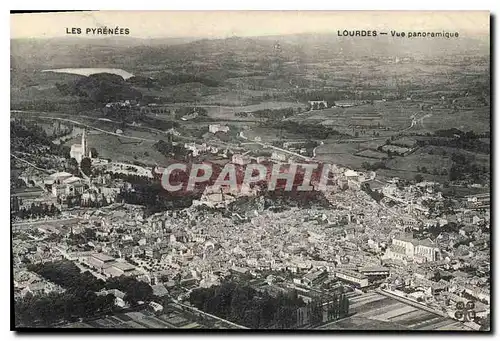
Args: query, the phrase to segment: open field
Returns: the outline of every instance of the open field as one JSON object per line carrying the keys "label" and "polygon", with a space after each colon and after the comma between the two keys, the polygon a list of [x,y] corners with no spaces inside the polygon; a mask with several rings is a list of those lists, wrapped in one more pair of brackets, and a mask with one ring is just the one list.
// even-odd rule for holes
{"label": "open field", "polygon": [[[251,116],[249,117],[237,117],[236,114],[242,112],[248,113],[260,110],[294,108],[296,111],[298,107],[303,109],[307,106],[303,103],[282,101],[264,101],[257,104],[245,105],[236,104],[234,105],[224,105],[200,103],[196,103],[196,106],[207,110],[207,114],[210,118],[222,120],[251,121],[258,121],[258,119]],[[180,107],[192,107],[194,103],[177,103],[173,104],[162,105],[162,107],[170,110],[174,110]],[[158,114],[159,117],[171,117],[168,115]]]}
{"label": "open field", "polygon": [[432,116],[424,118],[421,125],[420,123],[409,131],[422,132],[432,131],[454,127],[464,131],[468,131],[471,130],[477,133],[480,133],[490,131],[490,106],[480,106],[472,109],[460,109],[455,112],[451,109],[437,109],[432,111]]}
{"label": "open field", "polygon": [[191,313],[172,306],[166,306],[163,313],[156,315],[147,310],[135,312],[120,313],[91,321],[73,323],[63,326],[63,328],[76,328],[121,329],[125,328],[154,329],[208,329],[212,328],[221,329],[232,329],[235,327],[225,322],[205,316],[202,318]]}
{"label": "open field", "polygon": [[381,159],[379,160],[385,159],[388,157],[386,153],[383,153],[381,152],[368,149],[367,149],[356,153],[356,156],[358,156],[376,159]]}
{"label": "open field", "polygon": [[402,170],[396,169],[378,169],[376,172],[378,179],[390,179],[396,177],[401,179],[410,180],[414,180],[416,175],[419,174],[422,176],[425,181],[431,181],[440,183],[444,183],[450,180],[447,175],[438,175],[423,173],[415,171]]}
{"label": "open field", "polygon": [[[290,119],[306,122],[319,122],[324,125],[335,127],[352,127],[375,126],[379,124],[382,128],[386,127],[393,131],[397,131],[405,129],[407,133],[424,133],[446,128],[453,127],[467,131],[484,132],[490,130],[490,108],[486,106],[480,106],[473,109],[466,108],[454,110],[450,108],[444,108],[437,101],[397,100],[399,101],[376,101],[372,104],[367,104],[346,108],[333,107],[321,110],[316,110],[293,117]],[[419,106],[424,103],[433,106],[433,110],[423,111]],[[415,125],[410,128],[413,114],[417,120]]]}
{"label": "open field", "polygon": [[[243,131],[248,138],[260,137],[262,142],[318,139],[300,132],[292,133],[258,124],[264,119],[235,116],[240,112],[250,113],[258,110],[293,108],[295,114],[287,119],[302,124],[323,125],[350,136],[340,143],[333,137],[316,149],[317,160],[359,169],[364,162],[372,163],[385,158],[384,152],[375,151],[394,135],[396,145],[412,148],[417,135],[431,134],[440,129],[456,128],[465,131],[486,132],[490,130],[489,77],[490,69],[487,44],[476,42],[477,48],[472,54],[468,48],[459,53],[453,52],[456,46],[443,47],[447,42],[437,44],[430,56],[422,52],[415,42],[385,45],[388,41],[381,39],[383,48],[377,53],[359,50],[349,42],[327,35],[323,36],[280,37],[281,52],[277,54],[272,40],[255,37],[191,41],[181,44],[156,45],[146,48],[140,45],[132,46],[87,43],[88,56],[75,55],[71,45],[55,41],[46,46],[36,42],[12,41],[11,106],[28,110],[57,111],[80,117],[75,120],[110,131],[123,130],[120,125],[82,118],[82,114],[102,118],[107,114],[103,108],[111,99],[98,93],[84,91],[85,96],[63,90],[80,82],[86,83],[86,76],[41,71],[49,69],[96,67],[127,70],[132,76],[115,90],[132,88],[140,93],[139,106],[155,105],[172,111],[187,106],[204,107],[209,117],[191,121],[177,121],[181,135],[201,140],[201,132],[206,131],[209,124],[227,124],[235,132]],[[167,159],[152,149],[152,142],[137,142],[101,135],[89,135],[89,144],[96,148],[102,157],[131,162],[135,160],[149,164],[164,164]],[[429,169],[449,170],[452,164],[450,157],[426,148],[422,148],[404,157],[397,156],[387,162],[387,170],[379,170],[378,174],[395,175],[413,180],[419,166]],[[340,100],[353,102],[353,107],[332,107],[321,110],[305,111],[308,101],[323,98],[331,106]],[[128,129],[123,134],[155,140],[167,137],[138,129]],[[171,114],[146,114],[156,119],[174,120]],[[431,180],[446,180],[447,176],[422,174]],[[489,160],[478,154],[476,162],[489,167]],[[79,143],[77,136],[65,144]],[[123,57],[110,60],[113,53]],[[331,53],[341,48],[342,53]],[[113,119],[119,121],[120,117],[116,114]],[[400,52],[387,54],[388,50]]]}
{"label": "open field", "polygon": [[[96,148],[96,149],[99,154],[99,158],[108,159],[118,162],[127,162],[136,161],[150,165],[164,165],[168,164],[168,159],[153,148],[154,142],[148,142],[144,141],[140,142],[108,135],[99,133],[101,134],[90,134],[87,136],[88,146]],[[81,137],[79,136],[65,142],[65,145],[70,146],[73,144],[79,144],[81,141]],[[125,135],[129,135],[128,130]]]}
{"label": "open field", "polygon": [[391,169],[403,170],[412,171],[410,172],[417,171],[417,167],[421,168],[424,167],[428,170],[432,172],[433,169],[436,169],[440,171],[444,169],[449,170],[453,163],[451,159],[451,155],[446,155],[446,156],[435,154],[427,154],[425,148],[421,148],[414,153],[403,157],[395,157],[391,160],[387,162],[387,167]]}
{"label": "open field", "polygon": [[278,129],[271,127],[255,126],[248,130],[244,131],[244,136],[251,140],[257,137],[261,138],[262,142],[271,142],[277,140],[290,140],[288,141],[306,140],[306,137],[303,135],[298,133],[294,133],[286,131],[281,131]]}
{"label": "open field", "polygon": [[[376,125],[379,124],[384,127],[389,127],[395,130],[402,129],[410,126],[411,120],[410,116],[418,112],[419,110],[418,104],[404,101],[389,101],[385,102],[377,101],[372,104],[367,104],[346,108],[334,107],[322,110],[316,110],[311,112],[307,115],[302,115],[301,119],[306,121],[319,120],[323,122],[322,124],[329,126],[342,126],[342,127],[361,124],[359,123],[361,115],[369,115],[374,118],[366,121],[365,125],[370,124]],[[377,114],[381,114],[379,119]]]}
{"label": "open field", "polygon": [[470,329],[460,322],[426,311],[387,297],[375,292],[372,292],[355,297],[350,298],[350,310],[356,314],[353,316],[329,323],[320,327],[320,329],[327,330],[390,330],[459,330],[466,331]]}
{"label": "open field", "polygon": [[332,163],[354,168],[355,169],[360,169],[363,162],[372,162],[375,160],[370,157],[364,157],[355,155],[358,151],[358,143],[339,143],[332,139],[330,139],[316,149],[316,159],[323,162],[328,163]]}

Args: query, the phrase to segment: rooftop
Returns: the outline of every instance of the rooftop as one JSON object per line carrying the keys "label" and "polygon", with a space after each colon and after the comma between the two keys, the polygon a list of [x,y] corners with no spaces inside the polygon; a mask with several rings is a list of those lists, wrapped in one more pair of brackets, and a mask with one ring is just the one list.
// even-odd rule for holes
{"label": "rooftop", "polygon": [[63,181],[64,184],[69,184],[81,181],[82,179],[78,177],[74,176],[72,176],[64,180]]}
{"label": "rooftop", "polygon": [[135,267],[129,263],[125,262],[115,262],[112,266],[120,270],[125,271],[130,271],[135,269]]}
{"label": "rooftop", "polygon": [[114,258],[108,255],[101,253],[95,253],[97,254],[92,254],[92,257],[103,262],[107,262],[115,260],[114,259]]}
{"label": "rooftop", "polygon": [[50,175],[49,178],[54,179],[66,177],[72,177],[72,174],[67,172],[57,172]]}
{"label": "rooftop", "polygon": [[353,277],[357,279],[364,279],[368,278],[364,275],[358,272],[352,270],[344,269],[336,269],[335,272],[336,275],[338,273]]}

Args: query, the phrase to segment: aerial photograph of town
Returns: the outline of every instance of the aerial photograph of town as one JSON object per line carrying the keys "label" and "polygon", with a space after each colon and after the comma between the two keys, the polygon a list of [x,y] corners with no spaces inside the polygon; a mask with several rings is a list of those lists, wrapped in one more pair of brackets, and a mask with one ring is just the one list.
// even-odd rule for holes
{"label": "aerial photograph of town", "polygon": [[10,195],[12,331],[46,327],[54,330],[183,329],[187,331],[217,330],[398,331],[431,331],[490,332],[491,249],[490,240],[491,125],[490,12],[443,12],[437,13],[359,12],[102,12],[10,14]]}

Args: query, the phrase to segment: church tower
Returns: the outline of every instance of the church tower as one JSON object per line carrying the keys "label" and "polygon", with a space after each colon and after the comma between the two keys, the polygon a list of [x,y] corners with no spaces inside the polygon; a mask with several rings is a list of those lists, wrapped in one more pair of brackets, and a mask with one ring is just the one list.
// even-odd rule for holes
{"label": "church tower", "polygon": [[88,157],[88,151],[86,137],[86,131],[85,127],[82,134],[82,138],[81,145],[82,159],[86,157]]}

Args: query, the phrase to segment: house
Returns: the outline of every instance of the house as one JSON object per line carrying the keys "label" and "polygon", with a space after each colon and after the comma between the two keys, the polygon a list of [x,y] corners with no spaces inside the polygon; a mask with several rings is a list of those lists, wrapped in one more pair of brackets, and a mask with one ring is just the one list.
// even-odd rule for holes
{"label": "house", "polygon": [[335,272],[335,277],[341,280],[355,285],[361,288],[368,286],[368,277],[356,271],[348,269],[336,269]]}
{"label": "house", "polygon": [[115,298],[114,304],[119,307],[122,308],[127,308],[128,306],[124,299],[125,295],[125,293],[117,289],[110,289],[108,290],[100,290],[102,291],[96,293],[97,296],[102,296],[113,295]]}
{"label": "house", "polygon": [[459,230],[459,234],[465,237],[472,235],[472,233],[476,231],[477,228],[473,227],[475,226],[467,225],[463,225]]}
{"label": "house", "polygon": [[56,184],[52,185],[52,194],[54,197],[58,197],[66,194],[66,185],[59,184]]}
{"label": "house", "polygon": [[286,154],[280,152],[274,151],[273,150],[271,157],[272,160],[279,161],[286,161],[287,159],[287,158]]}
{"label": "house", "polygon": [[209,147],[207,147],[206,143],[201,144],[197,144],[193,142],[191,143],[185,143],[184,148],[193,152],[193,156],[198,156],[200,153],[205,152],[209,150]]}
{"label": "house", "polygon": [[249,156],[240,154],[234,154],[232,157],[232,163],[240,165],[245,165],[251,163],[251,159]]}
{"label": "house", "polygon": [[311,272],[305,275],[302,279],[302,283],[307,286],[311,286],[318,283],[327,278],[328,275],[326,271],[320,270],[312,272]]}
{"label": "house", "polygon": [[356,101],[348,100],[341,100],[339,101],[335,101],[334,104],[335,107],[339,107],[343,108],[352,107],[356,105]]}
{"label": "house", "polygon": [[191,120],[197,117],[198,117],[198,113],[195,108],[195,110],[190,114],[184,115],[185,116],[181,117],[181,120],[186,121]]}
{"label": "house", "polygon": [[466,196],[467,201],[466,202],[467,207],[474,208],[489,208],[490,206],[490,193],[485,193],[481,194],[478,194]]}
{"label": "house", "polygon": [[25,286],[21,292],[23,296],[29,293],[35,296],[38,295],[44,294],[48,292],[46,286],[46,284],[42,281],[36,281],[34,282],[29,284]]}
{"label": "house", "polygon": [[168,250],[166,247],[161,247],[157,245],[153,246],[146,246],[144,250],[144,256],[148,258],[152,258],[160,260],[163,256],[163,255],[167,254]]}
{"label": "house", "polygon": [[155,313],[161,313],[163,310],[163,306],[160,304],[155,302],[151,302],[150,301],[149,306],[153,311]]}
{"label": "house", "polygon": [[225,133],[229,131],[230,129],[228,126],[219,124],[210,124],[209,127],[209,132],[214,134],[218,132],[223,132]]}
{"label": "house", "polygon": [[360,267],[358,268],[358,272],[368,277],[374,276],[375,277],[381,276],[386,277],[390,275],[390,269],[386,267],[374,266],[363,266],[365,267]]}

